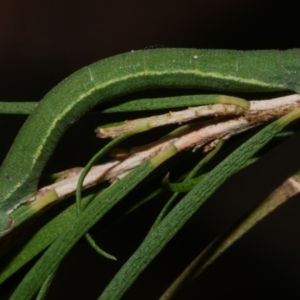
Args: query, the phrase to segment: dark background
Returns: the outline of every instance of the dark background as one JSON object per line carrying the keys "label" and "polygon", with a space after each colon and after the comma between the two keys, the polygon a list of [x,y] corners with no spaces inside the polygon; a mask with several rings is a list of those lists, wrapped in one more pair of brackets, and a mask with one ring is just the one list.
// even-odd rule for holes
{"label": "dark background", "polygon": [[[296,2],[252,1],[248,0],[174,1],[169,0],[145,1],[130,0],[100,1],[2,1],[0,3],[0,100],[11,100],[38,101],[52,87],[75,70],[100,59],[131,50],[162,47],[226,48],[231,49],[282,49],[300,47],[299,32],[299,16]],[[299,259],[300,205],[298,196],[291,200],[256,227],[226,253],[178,299],[240,299],[283,297],[287,299],[300,299],[300,263]],[[234,177],[214,195],[198,214],[189,222],[144,273],[123,299],[156,299],[194,256],[218,234],[228,227],[245,211],[261,200],[285,178],[300,168],[299,156],[300,146],[298,134],[264,156],[260,163]],[[102,247],[119,257],[117,263],[107,261],[101,258],[84,242],[79,243],[64,261],[47,299],[95,299],[116,271],[136,248],[149,228],[161,206],[159,202],[154,202],[116,223],[103,233],[96,236]],[[99,147],[98,141],[94,141],[93,132],[97,120],[85,118],[70,129],[51,160],[49,170],[82,165]],[[24,121],[24,117],[0,116],[0,161],[4,158],[19,128]],[[1,288],[0,298],[5,300],[28,269],[13,277]],[[90,138],[89,145],[83,138]]]}

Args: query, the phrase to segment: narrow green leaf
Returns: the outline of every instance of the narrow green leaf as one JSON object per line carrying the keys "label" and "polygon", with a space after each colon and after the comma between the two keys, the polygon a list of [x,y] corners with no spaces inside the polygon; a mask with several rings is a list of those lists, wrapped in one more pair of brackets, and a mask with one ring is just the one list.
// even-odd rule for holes
{"label": "narrow green leaf", "polygon": [[281,131],[284,126],[295,119],[300,117],[300,109],[298,109],[267,126],[258,133],[252,137],[232,153],[210,172],[205,177],[202,181],[185,196],[162,221],[147,237],[136,251],[116,275],[101,295],[99,299],[104,300],[120,299],[137,277],[156,256],[178,231],[200,207],[227,179],[241,168],[246,162],[250,158],[260,149],[275,136],[277,132]]}
{"label": "narrow green leaf", "polygon": [[14,293],[10,300],[31,299],[35,294],[49,275],[53,272],[60,263],[63,258],[75,244],[94,224],[98,222],[100,218],[116,204],[138,184],[154,170],[158,166],[164,161],[176,153],[176,149],[174,147],[170,147],[157,156],[146,162],[141,165],[122,179],[111,186],[107,189],[84,210],[78,217],[73,224],[71,224],[47,250],[39,260],[27,274]]}

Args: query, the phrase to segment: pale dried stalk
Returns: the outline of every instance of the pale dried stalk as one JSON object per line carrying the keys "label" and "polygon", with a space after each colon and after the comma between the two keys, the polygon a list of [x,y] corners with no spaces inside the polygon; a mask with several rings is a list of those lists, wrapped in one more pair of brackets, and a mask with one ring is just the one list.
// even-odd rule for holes
{"label": "pale dried stalk", "polygon": [[[155,156],[162,151],[168,146],[172,144],[177,148],[178,152],[188,149],[200,147],[214,142],[215,140],[226,139],[234,135],[266,122],[280,117],[300,106],[300,95],[293,95],[269,100],[251,101],[250,109],[242,116],[227,120],[217,119],[217,122],[206,126],[201,125],[196,129],[182,136],[176,137],[168,137],[142,147],[132,148],[124,154],[127,157],[115,159],[109,162],[93,167],[84,180],[83,187],[85,188],[107,180],[112,180],[123,177],[137,166]],[[80,170],[77,170],[77,174],[68,178],[55,183],[39,190],[38,193],[43,195],[46,191],[55,190],[59,199],[66,197],[75,192],[80,172]]]}
{"label": "pale dried stalk", "polygon": [[117,126],[107,127],[100,127],[96,129],[97,136],[100,138],[115,138],[120,135],[127,132],[132,131],[136,128],[146,123],[149,128],[154,128],[166,125],[175,124],[175,123],[180,124],[197,118],[215,116],[232,116],[241,115],[246,111],[240,107],[235,105],[225,104],[215,104],[213,105],[207,105],[195,107],[191,107],[185,110],[180,111],[176,112],[169,112],[166,114],[144,118],[134,120],[126,121],[122,124]]}

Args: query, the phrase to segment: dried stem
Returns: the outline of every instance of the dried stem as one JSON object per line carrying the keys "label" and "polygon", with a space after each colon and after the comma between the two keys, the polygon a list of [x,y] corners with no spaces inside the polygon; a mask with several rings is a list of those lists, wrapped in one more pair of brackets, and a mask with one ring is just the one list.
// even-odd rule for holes
{"label": "dried stem", "polygon": [[[108,180],[112,180],[124,177],[127,174],[133,169],[144,162],[155,156],[162,151],[168,146],[172,144],[177,148],[178,152],[189,149],[195,149],[206,145],[208,150],[215,140],[226,139],[234,135],[282,116],[290,112],[300,106],[300,95],[289,95],[291,96],[282,97],[269,100],[251,101],[250,109],[241,116],[230,118],[217,118],[216,120],[200,124],[197,126],[191,126],[191,130],[186,133],[175,137],[171,135],[153,143],[141,147],[131,148],[123,153],[119,154],[120,158],[116,158],[109,162],[93,167],[84,180],[83,187],[86,188],[101,182]],[[39,190],[37,194],[42,194],[54,189],[59,200],[74,193],[80,174],[80,169],[73,170],[72,176],[54,183]],[[181,117],[184,112],[190,114],[191,108],[181,113]]]}

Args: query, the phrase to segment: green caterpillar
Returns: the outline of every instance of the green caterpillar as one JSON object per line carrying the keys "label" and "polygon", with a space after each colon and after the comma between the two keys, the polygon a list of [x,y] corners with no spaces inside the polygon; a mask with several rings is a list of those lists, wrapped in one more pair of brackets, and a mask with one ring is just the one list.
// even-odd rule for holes
{"label": "green caterpillar", "polygon": [[217,92],[249,92],[292,91],[300,94],[300,49],[281,51],[276,50],[258,51],[212,50],[183,49],[154,49],[156,50],[137,51],[120,55],[97,62],[74,73],[51,90],[38,105],[23,126],[2,165],[0,169],[0,231],[8,230],[13,226],[8,214],[35,195],[39,177],[47,161],[58,141],[68,126],[96,105],[125,94],[150,88],[193,88],[211,90]]}

